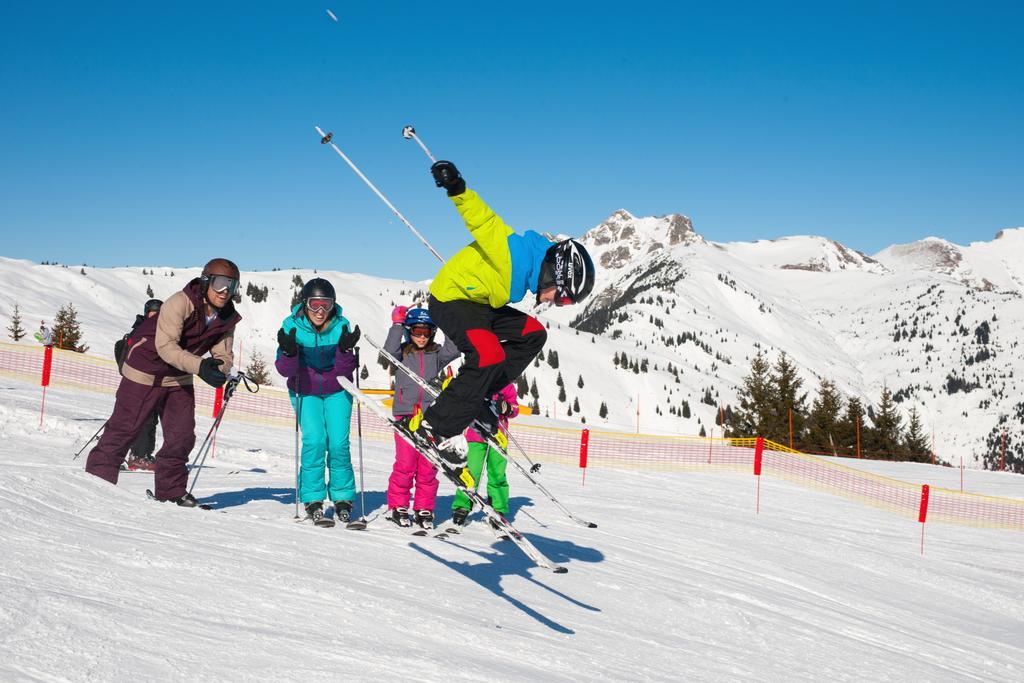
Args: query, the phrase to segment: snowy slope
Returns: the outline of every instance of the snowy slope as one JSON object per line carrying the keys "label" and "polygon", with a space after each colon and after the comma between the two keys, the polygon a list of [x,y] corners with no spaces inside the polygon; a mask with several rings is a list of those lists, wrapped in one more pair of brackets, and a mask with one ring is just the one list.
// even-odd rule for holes
{"label": "snowy slope", "polygon": [[[670,474],[595,469],[581,488],[578,471],[546,465],[543,480],[568,506],[601,524],[595,531],[570,524],[520,477],[511,480],[515,521],[540,548],[571,569],[565,576],[530,568],[514,548],[496,545],[488,533],[471,528],[454,543],[409,537],[372,522],[369,531],[321,530],[293,523],[291,431],[226,422],[219,435],[217,457],[203,473],[195,492],[225,514],[172,508],[145,500],[151,474],[124,474],[117,488],[86,475],[70,456],[108,415],[113,397],[50,388],[45,429],[38,428],[38,386],[4,379],[0,407],[0,680],[253,680],[340,677],[359,680],[955,680],[1021,680],[1024,657],[1024,586],[1020,572],[1024,536],[1017,533],[929,524],[924,556],[920,555],[920,525],[887,513],[769,479],[761,487],[761,515],[755,515],[752,478],[737,474]],[[372,512],[382,507],[392,447],[366,442],[366,502]],[[1019,476],[968,471],[968,490],[1021,497]],[[954,471],[920,465],[873,463],[889,475],[953,486]],[[451,489],[442,484],[439,510],[451,502]]]}

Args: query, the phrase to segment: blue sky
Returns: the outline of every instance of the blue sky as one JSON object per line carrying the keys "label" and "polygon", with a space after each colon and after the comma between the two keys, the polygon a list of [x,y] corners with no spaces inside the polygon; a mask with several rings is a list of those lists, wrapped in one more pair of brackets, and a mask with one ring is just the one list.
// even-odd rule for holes
{"label": "blue sky", "polygon": [[819,233],[871,254],[889,244],[935,235],[960,243],[991,239],[997,230],[1024,224],[1024,5],[1017,3],[729,3],[493,3],[326,2],[6,3],[0,13],[0,256],[99,265],[197,265],[214,255],[228,255],[246,269],[314,267],[410,278],[431,277],[437,266],[430,255],[332,151],[318,144],[313,125],[335,132],[335,141],[444,255],[468,241],[455,211],[429,178],[427,157],[399,134],[411,122],[437,157],[453,159],[471,185],[514,227],[581,234],[620,207],[639,215],[685,213],[704,237],[721,242]]}

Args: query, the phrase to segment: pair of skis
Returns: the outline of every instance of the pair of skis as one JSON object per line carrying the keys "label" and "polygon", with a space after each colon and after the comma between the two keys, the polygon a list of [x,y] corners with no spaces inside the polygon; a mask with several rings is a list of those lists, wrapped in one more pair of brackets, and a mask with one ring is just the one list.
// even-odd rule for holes
{"label": "pair of skis", "polygon": [[[515,466],[525,478],[529,481],[542,493],[567,517],[576,524],[588,528],[596,528],[597,524],[581,519],[575,515],[551,494],[549,490],[533,476],[532,472],[539,468],[538,464],[529,469],[524,466],[515,458],[509,457],[509,449],[497,442],[487,429],[482,428],[477,431],[484,437],[489,446],[497,451]],[[439,394],[438,389],[407,367],[398,359],[367,335],[363,335],[362,339],[372,346],[390,363],[417,383],[427,394],[436,399]]]}
{"label": "pair of skis", "polygon": [[350,380],[344,377],[339,377],[339,381],[344,389],[355,399],[372,411],[381,419],[391,426],[396,434],[419,452],[475,504],[479,506],[494,523],[538,566],[556,573],[566,573],[568,569],[552,562],[541,552],[499,512],[494,509],[477,491],[466,484],[455,471],[449,469],[441,452],[432,444],[419,438],[402,422],[394,418],[382,405],[365,394]]}

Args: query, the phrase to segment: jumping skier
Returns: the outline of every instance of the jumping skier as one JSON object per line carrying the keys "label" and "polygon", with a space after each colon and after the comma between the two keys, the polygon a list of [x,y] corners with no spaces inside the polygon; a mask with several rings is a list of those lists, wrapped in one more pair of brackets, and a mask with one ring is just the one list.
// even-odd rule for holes
{"label": "jumping skier", "polygon": [[199,278],[193,279],[164,303],[158,315],[146,318],[132,334],[121,370],[122,379],[117,391],[114,408],[100,439],[88,456],[86,471],[116,485],[120,466],[131,444],[138,435],[150,414],[157,410],[161,412],[163,444],[155,457],[155,498],[187,507],[197,507],[198,501],[186,490],[188,457],[195,443],[195,399],[192,375],[197,375],[214,389],[224,385],[233,363],[233,339],[235,326],[241,320],[231,300],[238,289],[240,278],[238,267],[226,258],[215,258],[205,265]]}
{"label": "jumping skier", "polygon": [[572,239],[554,243],[533,230],[518,235],[497,216],[473,190],[469,190],[454,163],[439,160],[430,168],[437,187],[444,187],[475,240],[446,262],[430,285],[429,307],[432,318],[448,339],[453,340],[465,358],[459,374],[424,414],[424,419],[414,426],[428,442],[433,443],[456,472],[465,467],[467,446],[463,431],[476,419],[490,425],[492,435],[498,427],[489,397],[516,379],[546,342],[546,329],[537,319],[507,305],[521,301],[529,290],[535,293],[537,302],[550,302],[559,306],[580,303],[593,289],[595,272],[592,260],[583,245]]}
{"label": "jumping skier", "polygon": [[314,524],[324,520],[323,503],[326,496],[334,503],[336,522],[349,522],[356,491],[349,441],[352,398],[338,383],[339,375],[352,380],[356,369],[356,357],[353,350],[361,335],[358,326],[353,329],[337,303],[334,286],[324,278],[314,278],[304,285],[300,294],[301,300],[284,320],[278,334],[279,347],[275,364],[279,373],[286,378],[290,398],[302,432],[301,465],[298,484],[299,499]]}
{"label": "jumping skier", "polygon": [[[509,487],[506,475],[507,460],[498,451],[492,448],[472,427],[466,430],[468,445],[467,467],[474,481],[479,486],[480,476],[486,462],[487,472],[487,491],[489,502],[495,509],[507,517],[509,510]],[[492,400],[499,416],[499,425],[502,430],[507,430],[508,420],[515,417],[520,413],[515,386],[510,383],[493,396]],[[472,503],[467,495],[457,489],[452,506],[452,522],[458,526],[465,525],[472,508]],[[494,522],[489,520],[493,527]]]}
{"label": "jumping skier", "polygon": [[[434,341],[436,327],[427,309],[398,306],[392,310],[392,324],[383,348],[399,359],[410,370],[428,381],[435,379],[447,365],[460,356],[459,350],[449,338],[441,346]],[[399,435],[395,434],[396,456],[387,491],[388,519],[402,527],[410,527],[409,508],[412,488],[415,480],[415,496],[413,503],[416,524],[425,530],[433,528],[435,503],[438,484],[436,469]],[[414,380],[403,372],[396,372],[392,413],[397,418],[406,418],[426,409],[434,400]]]}
{"label": "jumping skier", "polygon": [[[159,411],[155,410],[149,415],[138,435],[131,445],[125,468],[131,471],[138,470],[146,470],[151,471],[155,469],[155,459],[153,455],[156,443],[156,429],[158,422]],[[146,319],[157,315],[163,302],[158,299],[150,299],[144,305],[144,309],[142,315],[137,315],[130,331],[114,344],[114,356],[120,373],[123,365],[125,353],[131,342],[131,336]]]}

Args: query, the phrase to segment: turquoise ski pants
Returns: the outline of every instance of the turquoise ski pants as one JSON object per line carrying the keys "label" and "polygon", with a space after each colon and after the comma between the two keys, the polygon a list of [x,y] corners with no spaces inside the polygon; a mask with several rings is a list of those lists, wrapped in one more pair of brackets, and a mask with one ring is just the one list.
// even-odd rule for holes
{"label": "turquoise ski pants", "polygon": [[291,401],[298,417],[302,438],[301,463],[298,482],[299,498],[302,503],[321,501],[329,496],[331,501],[353,501],[356,493],[349,443],[352,397],[343,391],[325,396],[299,395],[290,392]]}

